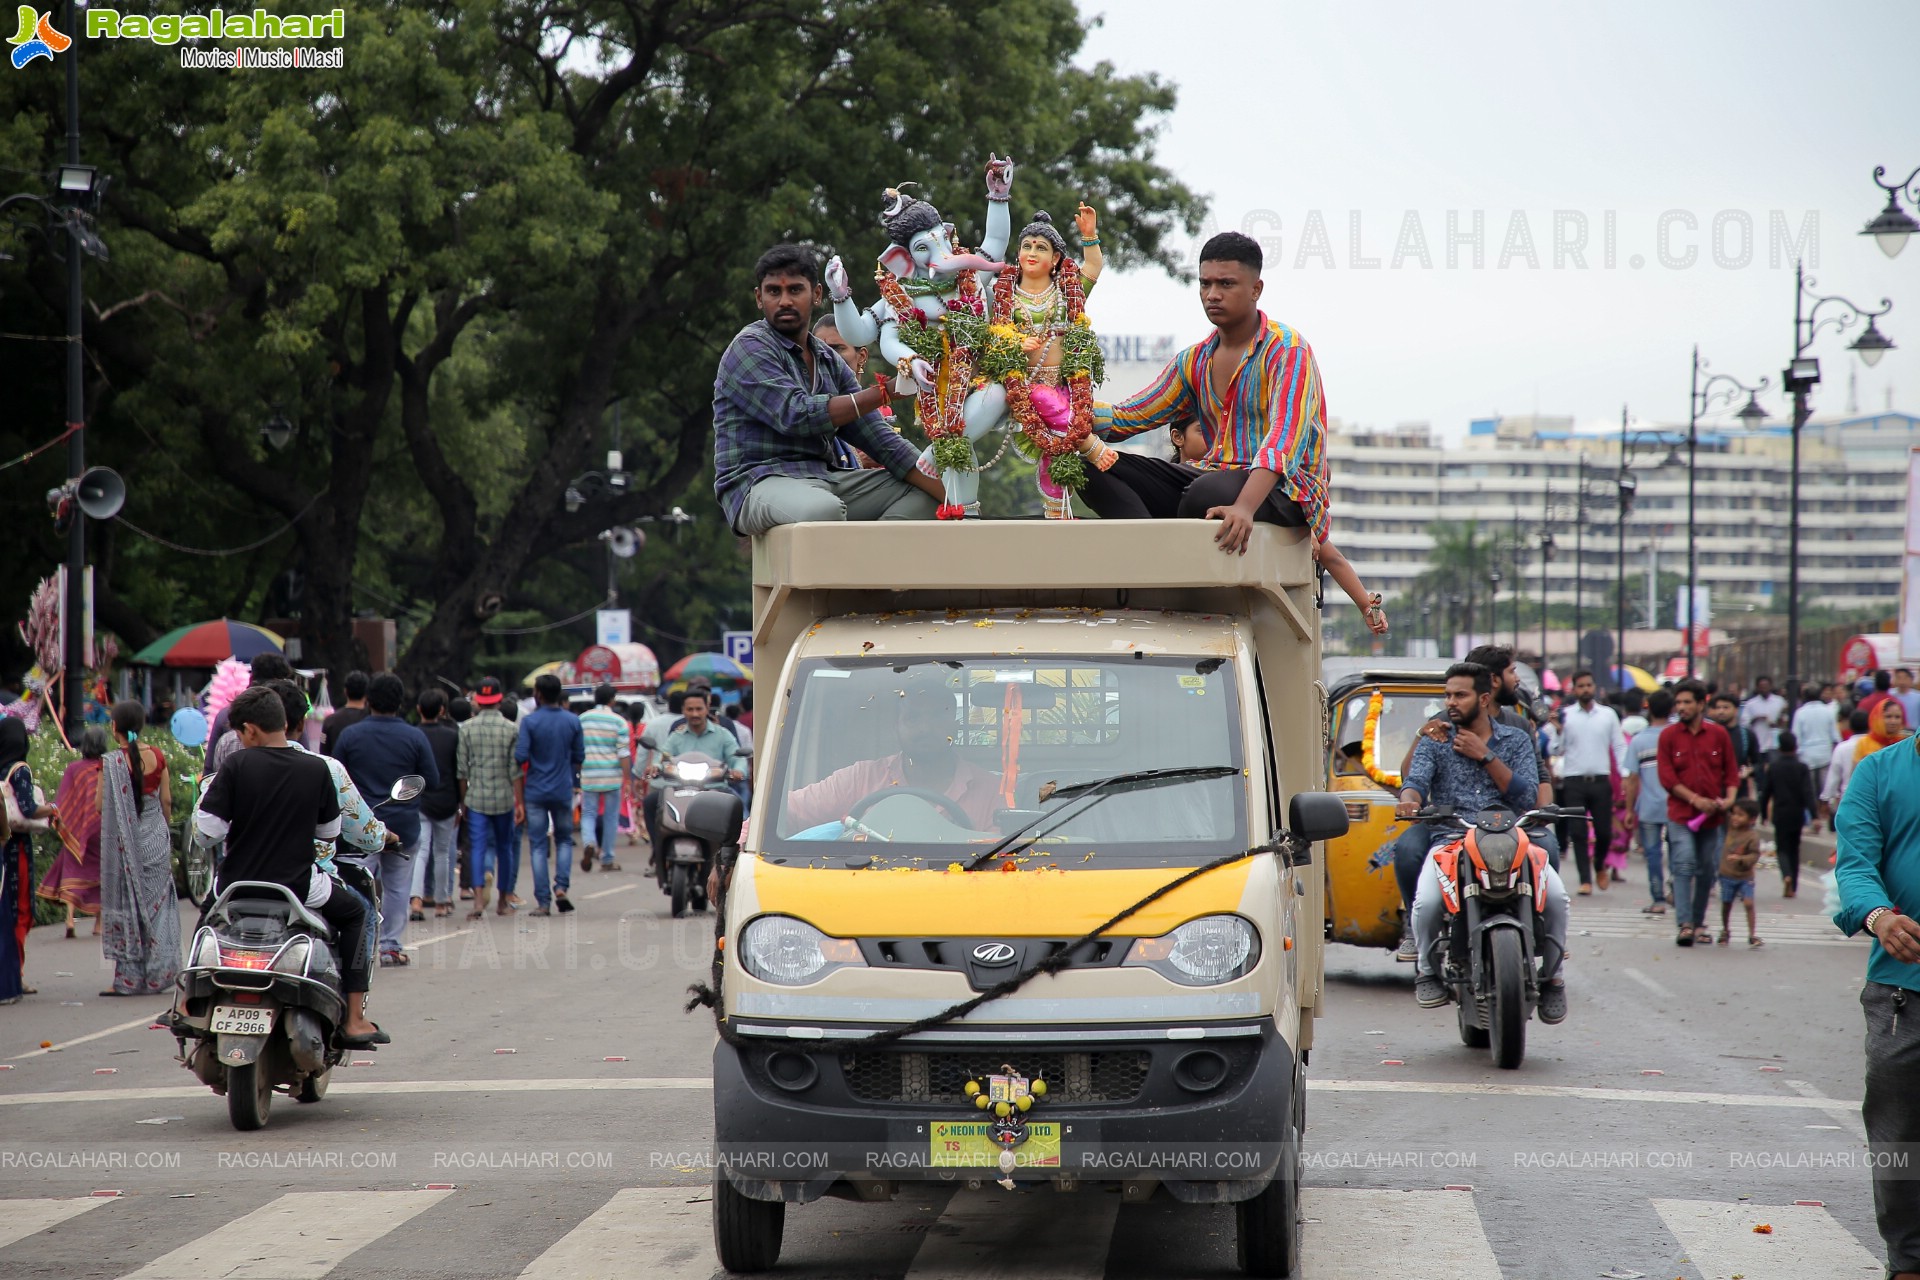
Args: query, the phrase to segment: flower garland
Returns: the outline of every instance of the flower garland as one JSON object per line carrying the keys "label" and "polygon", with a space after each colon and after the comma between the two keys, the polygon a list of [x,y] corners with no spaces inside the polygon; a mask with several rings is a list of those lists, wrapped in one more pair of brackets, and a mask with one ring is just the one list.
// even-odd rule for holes
{"label": "flower garland", "polygon": [[1366,716],[1362,756],[1363,765],[1367,774],[1375,781],[1391,789],[1398,789],[1402,780],[1400,774],[1382,768],[1377,762],[1375,748],[1377,739],[1379,722],[1383,709],[1384,695],[1378,691],[1371,695]]}
{"label": "flower garland", "polygon": [[991,332],[1002,339],[1003,348],[982,364],[982,375],[1005,386],[1009,413],[1018,426],[1021,438],[1016,444],[1024,456],[1036,461],[1054,485],[1076,493],[1087,483],[1088,471],[1078,448],[1093,430],[1092,384],[1104,379],[1104,358],[1085,312],[1084,288],[1077,262],[1068,256],[1060,264],[1058,282],[1068,327],[1060,334],[1061,352],[1060,375],[1070,397],[1071,418],[1065,435],[1050,429],[1032,405],[1029,379],[1014,313],[1014,285],[1018,269],[1009,265],[995,280]]}
{"label": "flower garland", "polygon": [[[950,287],[938,281],[903,281],[884,266],[876,272],[876,284],[896,319],[900,339],[913,353],[937,369],[935,386],[918,390],[916,398],[917,419],[931,440],[934,465],[942,470],[969,471],[977,469],[972,446],[964,434],[964,406],[967,395],[977,383],[974,373],[976,360],[987,343],[986,309],[973,271],[964,272]],[[941,297],[946,313],[937,319],[913,304],[911,293]],[[964,507],[944,503],[936,514],[944,520],[964,517]]]}

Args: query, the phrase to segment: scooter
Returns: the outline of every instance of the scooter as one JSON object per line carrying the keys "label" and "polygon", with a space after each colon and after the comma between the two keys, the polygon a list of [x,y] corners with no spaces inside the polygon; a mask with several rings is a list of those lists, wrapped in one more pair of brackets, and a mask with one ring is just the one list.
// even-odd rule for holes
{"label": "scooter", "polygon": [[[1469,815],[1456,813],[1450,806],[1432,806],[1417,813],[1413,820],[1462,834],[1434,851],[1449,926],[1432,944],[1447,949],[1437,969],[1456,1004],[1461,1041],[1470,1048],[1490,1048],[1496,1067],[1516,1070],[1524,1059],[1526,1027],[1538,1003],[1542,978],[1552,978],[1563,958],[1540,926],[1546,901],[1548,853],[1527,834],[1580,811],[1549,806],[1518,815],[1500,806]],[[1535,964],[1536,956],[1549,952],[1544,976]]]}
{"label": "scooter", "polygon": [[[344,1015],[340,957],[333,928],[286,886],[269,882],[238,881],[224,887],[204,909],[179,980],[179,995],[166,1023],[176,1036],[178,1060],[216,1093],[227,1097],[230,1122],[240,1131],[264,1128],[275,1092],[284,1092],[300,1103],[316,1103],[325,1096],[332,1071],[348,1051],[336,1034]],[[379,894],[364,868],[339,862],[335,874],[374,905],[367,928],[377,930]],[[424,779],[411,774],[397,781],[385,803],[414,799],[424,787]],[[316,842],[316,855],[333,853],[329,842]]]}
{"label": "scooter", "polygon": [[[695,912],[707,909],[706,883],[720,846],[737,842],[744,805],[728,787],[727,772],[720,762],[703,753],[691,752],[678,757],[662,757],[654,786],[662,790],[658,813],[659,830],[654,836],[656,882],[670,899],[672,917],[683,917],[690,903]],[[639,745],[651,751],[662,750],[650,735],[643,735]],[[741,757],[751,759],[751,749],[742,749]]]}

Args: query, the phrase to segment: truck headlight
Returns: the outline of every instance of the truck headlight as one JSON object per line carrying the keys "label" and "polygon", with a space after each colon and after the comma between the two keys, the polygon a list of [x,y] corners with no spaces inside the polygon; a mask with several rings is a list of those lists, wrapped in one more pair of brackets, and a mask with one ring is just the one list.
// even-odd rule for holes
{"label": "truck headlight", "polygon": [[830,937],[811,925],[790,916],[770,915],[755,918],[740,932],[739,953],[742,965],[752,976],[781,985],[798,985],[812,982],[836,968],[865,964],[855,941]]}
{"label": "truck headlight", "polygon": [[1130,966],[1151,967],[1175,981],[1187,985],[1215,985],[1242,976],[1258,964],[1258,933],[1248,921],[1236,915],[1223,914],[1197,918],[1160,937],[1135,939],[1123,964]]}

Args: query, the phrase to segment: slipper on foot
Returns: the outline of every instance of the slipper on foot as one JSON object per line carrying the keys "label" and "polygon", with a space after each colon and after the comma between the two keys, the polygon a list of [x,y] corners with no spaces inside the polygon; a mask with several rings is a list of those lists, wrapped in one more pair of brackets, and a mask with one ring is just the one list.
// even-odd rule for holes
{"label": "slipper on foot", "polygon": [[372,1048],[376,1046],[391,1043],[391,1036],[376,1024],[374,1032],[357,1035],[341,1034],[338,1038],[342,1045],[352,1048]]}

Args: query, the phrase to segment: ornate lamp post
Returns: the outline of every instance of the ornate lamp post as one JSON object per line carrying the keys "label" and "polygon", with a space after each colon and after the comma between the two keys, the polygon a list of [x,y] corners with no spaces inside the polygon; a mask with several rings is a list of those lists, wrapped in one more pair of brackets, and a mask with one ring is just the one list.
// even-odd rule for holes
{"label": "ornate lamp post", "polygon": [[1920,168],[1916,168],[1902,183],[1888,184],[1881,180],[1886,171],[1884,167],[1877,166],[1874,171],[1874,183],[1889,194],[1887,207],[1863,228],[1860,234],[1873,236],[1881,249],[1890,258],[1897,257],[1903,248],[1909,235],[1920,231],[1920,223],[1901,208],[1900,199],[1903,192],[1916,209],[1920,209]]}
{"label": "ornate lamp post", "polygon": [[1697,592],[1697,549],[1696,521],[1698,422],[1700,417],[1710,414],[1717,405],[1729,403],[1744,391],[1749,399],[1736,415],[1748,428],[1757,427],[1766,417],[1765,411],[1757,402],[1757,394],[1767,387],[1765,376],[1751,387],[1726,374],[1710,374],[1703,381],[1702,376],[1709,363],[1701,359],[1696,343],[1692,355],[1692,380],[1690,386],[1687,468],[1688,474],[1687,519],[1687,594],[1685,616],[1679,620],[1685,642],[1687,678],[1695,676],[1695,599]]}

